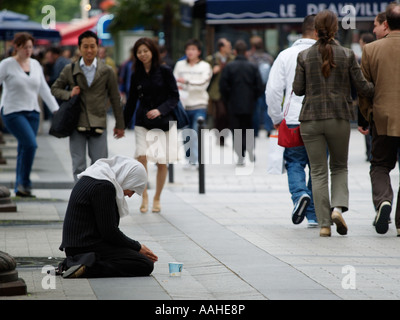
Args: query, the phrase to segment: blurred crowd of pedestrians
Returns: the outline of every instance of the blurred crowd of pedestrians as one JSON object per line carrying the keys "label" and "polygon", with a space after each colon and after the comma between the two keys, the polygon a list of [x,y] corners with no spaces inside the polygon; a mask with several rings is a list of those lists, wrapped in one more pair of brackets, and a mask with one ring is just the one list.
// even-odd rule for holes
{"label": "blurred crowd of pedestrians", "polygon": [[[232,44],[227,38],[216,39],[216,52],[206,57],[201,41],[189,38],[181,50],[183,58],[173,61],[165,49],[149,38],[140,38],[132,47],[129,58],[119,66],[108,56],[107,48],[101,47],[97,35],[89,30],[79,36],[77,52],[72,56],[71,51],[54,47],[48,48],[34,59],[34,39],[27,33],[20,33],[15,36],[12,55],[0,62],[0,82],[2,86],[1,112],[4,128],[18,139],[15,191],[17,196],[32,197],[30,176],[37,146],[36,141],[41,111],[45,120],[50,120],[63,101],[79,94],[81,111],[76,129],[69,138],[73,177],[77,183],[82,174],[98,160],[108,158],[107,135],[107,117],[111,109],[115,119],[114,134],[115,139],[123,138],[127,129],[135,130],[136,148],[131,152],[138,161],[131,165],[147,171],[148,160],[157,164],[156,190],[152,203],[152,212],[161,212],[161,197],[168,171],[168,164],[178,161],[178,141],[182,141],[186,154],[185,169],[196,170],[199,164],[197,139],[198,119],[204,118],[208,127],[217,129],[217,144],[223,148],[231,135],[238,166],[246,166],[246,161],[255,162],[255,141],[260,129],[265,129],[268,138],[273,130],[278,130],[284,118],[289,128],[299,127],[304,145],[285,149],[283,155],[287,172],[289,190],[293,205],[291,216],[293,224],[300,224],[306,217],[309,227],[321,227],[320,236],[331,237],[331,225],[335,223],[338,234],[345,235],[349,229],[342,215],[349,210],[348,171],[348,153],[351,122],[358,121],[358,130],[365,135],[367,161],[371,162],[370,174],[376,218],[373,222],[377,232],[382,234],[387,232],[393,203],[393,191],[390,184],[390,172],[397,164],[400,142],[398,82],[400,82],[398,57],[400,53],[400,4],[391,3],[387,10],[376,17],[373,31],[360,36],[363,55],[357,57],[352,50],[344,47],[335,39],[339,27],[337,15],[328,10],[305,17],[302,28],[302,37],[274,58],[266,52],[262,37],[252,36],[248,44],[240,38]],[[178,104],[184,108],[189,118],[188,130],[178,130],[174,111]],[[135,190],[123,189],[123,181],[116,182],[111,169],[107,179],[126,196],[131,196]],[[143,187],[140,211],[145,214],[150,208],[147,188]],[[68,250],[77,253],[88,252],[94,248],[103,252],[99,243],[86,243],[86,250]],[[400,194],[397,203],[395,223],[400,235]],[[76,211],[84,211],[84,203],[75,203]],[[136,241],[130,250],[141,251],[141,246]],[[85,178],[87,184],[94,188],[98,183]],[[230,134],[239,129],[242,135]],[[71,209],[70,214],[75,217],[78,213]],[[116,177],[132,175],[115,173]],[[38,102],[37,95],[41,97],[42,107]],[[85,163],[88,153],[91,163]],[[253,139],[246,139],[249,131]],[[112,195],[112,191],[106,191],[104,195]],[[155,151],[153,141],[158,144]]]}

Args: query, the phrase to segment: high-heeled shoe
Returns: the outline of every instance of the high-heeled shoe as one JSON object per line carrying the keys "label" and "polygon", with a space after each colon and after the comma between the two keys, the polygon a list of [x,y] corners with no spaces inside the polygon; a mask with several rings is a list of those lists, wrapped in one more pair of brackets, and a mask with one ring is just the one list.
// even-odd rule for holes
{"label": "high-heeled shoe", "polygon": [[322,227],[320,230],[320,236],[323,237],[330,237],[331,235],[331,228],[329,227]]}
{"label": "high-heeled shoe", "polygon": [[143,198],[142,201],[142,203],[140,207],[140,212],[142,213],[146,213],[148,210],[148,198]]}
{"label": "high-heeled shoe", "polygon": [[160,200],[153,200],[153,204],[152,211],[154,213],[159,213],[161,211]]}
{"label": "high-heeled shoe", "polygon": [[334,209],[331,215],[332,221],[336,224],[337,232],[341,235],[346,235],[348,230],[348,228],[344,219],[343,218],[341,213],[335,210]]}

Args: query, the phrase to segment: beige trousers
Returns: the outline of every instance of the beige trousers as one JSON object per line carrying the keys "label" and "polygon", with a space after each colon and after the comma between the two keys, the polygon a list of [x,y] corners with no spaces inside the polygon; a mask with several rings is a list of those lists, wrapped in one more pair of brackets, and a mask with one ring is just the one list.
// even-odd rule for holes
{"label": "beige trousers", "polygon": [[[348,210],[349,197],[348,182],[348,153],[350,133],[350,124],[348,120],[336,119],[326,119],[328,120],[305,121],[301,122],[300,129],[310,162],[313,196],[316,214],[320,227],[330,227],[332,223],[331,215],[333,207],[342,207],[343,212]],[[331,186],[329,191],[329,170],[330,172],[330,180]]]}

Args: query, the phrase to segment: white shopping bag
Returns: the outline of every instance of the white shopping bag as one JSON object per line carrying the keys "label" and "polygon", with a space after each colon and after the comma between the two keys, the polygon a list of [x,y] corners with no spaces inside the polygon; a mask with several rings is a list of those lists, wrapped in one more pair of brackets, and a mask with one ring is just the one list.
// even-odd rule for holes
{"label": "white shopping bag", "polygon": [[278,136],[279,135],[275,134],[274,135],[270,135],[269,140],[270,142],[268,151],[267,162],[267,173],[270,174],[279,175],[285,173],[285,169],[284,152],[285,148],[278,145]]}

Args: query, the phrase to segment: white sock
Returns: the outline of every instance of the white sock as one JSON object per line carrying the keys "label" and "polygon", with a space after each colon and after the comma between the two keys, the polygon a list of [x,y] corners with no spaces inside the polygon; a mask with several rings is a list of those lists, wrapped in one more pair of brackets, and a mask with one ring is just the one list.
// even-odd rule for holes
{"label": "white sock", "polygon": [[334,211],[336,211],[340,213],[342,213],[342,207],[334,207]]}

